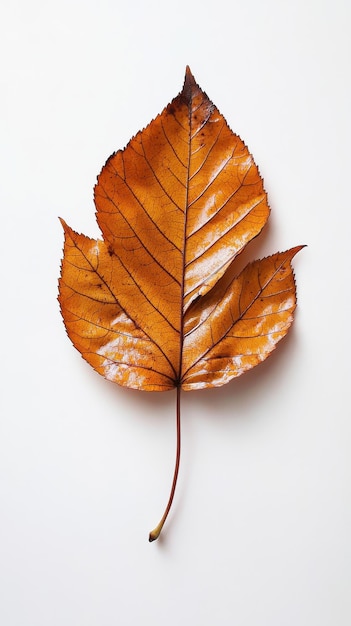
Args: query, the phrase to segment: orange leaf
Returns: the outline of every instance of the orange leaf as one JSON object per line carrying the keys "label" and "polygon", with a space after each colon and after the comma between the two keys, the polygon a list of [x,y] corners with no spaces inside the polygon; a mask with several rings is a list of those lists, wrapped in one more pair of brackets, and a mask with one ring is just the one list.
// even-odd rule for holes
{"label": "orange leaf", "polygon": [[[235,258],[253,238],[259,234],[268,219],[269,209],[261,177],[251,155],[242,140],[230,130],[224,118],[200,88],[187,67],[184,89],[147,127],[133,138],[125,149],[112,155],[103,168],[95,188],[97,219],[104,240],[94,240],[76,233],[61,220],[66,234],[59,300],[68,335],[83,357],[105,378],[124,386],[149,391],[163,391],[177,388],[177,416],[179,426],[179,389],[192,390],[222,385],[263,361],[272,351],[291,325],[296,304],[295,287],[291,261],[301,246],[250,264],[228,284],[227,271]],[[178,452],[181,431],[178,427]]]}

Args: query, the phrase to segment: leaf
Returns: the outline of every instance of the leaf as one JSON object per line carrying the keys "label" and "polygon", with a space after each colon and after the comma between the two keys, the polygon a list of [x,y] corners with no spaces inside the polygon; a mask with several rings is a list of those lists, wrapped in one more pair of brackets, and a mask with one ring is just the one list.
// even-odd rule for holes
{"label": "leaf", "polygon": [[180,388],[187,391],[223,385],[266,359],[291,326],[296,302],[295,287],[291,261],[302,245],[251,263],[231,281],[233,261],[249,242],[260,233],[269,216],[267,198],[257,166],[243,141],[231,131],[222,115],[200,88],[187,67],[184,86],[180,94],[142,131],[132,138],[126,148],[115,153],[108,159],[99,176],[95,191],[96,217],[104,239],[98,241],[76,233],[63,221],[65,240],[59,298],[62,314],[68,335],[85,360],[107,379],[124,386],[147,391],[165,391],[177,388],[177,464],[169,507],[172,501],[179,464],[180,440]]}

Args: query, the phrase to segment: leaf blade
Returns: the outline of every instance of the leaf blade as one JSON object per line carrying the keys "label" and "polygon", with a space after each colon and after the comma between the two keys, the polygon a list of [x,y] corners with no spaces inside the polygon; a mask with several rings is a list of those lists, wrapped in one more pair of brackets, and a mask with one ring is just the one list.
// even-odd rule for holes
{"label": "leaf blade", "polygon": [[[187,389],[223,384],[239,373],[216,376],[213,364],[219,361],[218,345],[222,348],[230,341],[231,360],[235,351],[234,338],[221,331],[229,307],[220,307],[213,298],[223,299],[222,279],[236,256],[264,228],[270,211],[261,176],[251,154],[242,140],[232,132],[223,116],[196,83],[188,68],[182,92],[145,128],[134,136],[125,149],[115,153],[108,159],[99,176],[95,190],[96,215],[104,241],[86,240],[66,226],[66,234],[74,243],[70,250],[71,260],[64,258],[59,297],[67,331],[75,345],[99,373],[119,384],[152,390],[176,387],[181,384]],[[83,253],[83,247],[90,247],[90,264],[76,317],[65,304],[68,297],[66,280],[74,266],[72,251],[75,245],[75,256]],[[83,309],[89,298],[102,306],[108,317],[100,329],[98,317],[84,316]],[[81,338],[86,324],[90,338],[94,333],[96,342],[90,356],[75,331],[79,325]],[[269,352],[264,346],[258,359],[251,356],[250,364],[236,369],[241,373],[264,359]],[[119,327],[126,344],[122,355],[120,342],[112,339],[111,334]],[[236,292],[234,284],[231,302],[237,297],[240,307],[247,290]],[[113,319],[106,309],[109,304],[120,309]],[[69,302],[75,302],[74,281],[71,277]],[[146,382],[145,370],[156,370],[151,382]],[[239,341],[236,358],[245,361]],[[130,377],[120,374],[127,366],[133,372]],[[201,352],[212,355],[206,366]],[[140,377],[138,382],[138,351],[140,351]],[[77,263],[72,273],[79,272]],[[101,356],[107,357],[102,367]],[[221,357],[221,367],[227,361]],[[199,384],[202,373],[205,379]],[[216,382],[212,384],[210,374]]]}

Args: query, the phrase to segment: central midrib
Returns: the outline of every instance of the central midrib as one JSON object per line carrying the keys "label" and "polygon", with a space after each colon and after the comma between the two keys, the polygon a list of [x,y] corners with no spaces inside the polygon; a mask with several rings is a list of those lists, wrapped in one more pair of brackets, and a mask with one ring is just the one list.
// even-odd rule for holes
{"label": "central midrib", "polygon": [[183,307],[184,303],[185,277],[187,238],[187,222],[189,199],[190,166],[191,158],[192,132],[192,111],[193,95],[192,92],[188,104],[188,117],[189,129],[188,152],[187,169],[185,191],[184,221],[183,240],[182,279],[181,277],[180,300],[180,324],[179,347],[179,369],[178,378],[176,382],[177,387],[181,387],[183,364],[184,330],[184,312]]}

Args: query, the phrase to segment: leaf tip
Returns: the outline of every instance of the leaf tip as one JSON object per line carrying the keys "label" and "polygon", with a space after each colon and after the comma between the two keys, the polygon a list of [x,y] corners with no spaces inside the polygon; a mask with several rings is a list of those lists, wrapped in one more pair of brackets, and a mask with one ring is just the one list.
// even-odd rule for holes
{"label": "leaf tip", "polygon": [[191,71],[189,66],[187,65],[186,67],[184,83],[182,91],[182,94],[187,101],[190,100],[192,95],[194,91],[194,89],[199,88],[199,87]]}
{"label": "leaf tip", "polygon": [[64,232],[67,232],[68,228],[69,228],[67,224],[63,218],[60,217],[58,218],[63,228]]}
{"label": "leaf tip", "polygon": [[296,246],[295,247],[291,249],[291,258],[292,258],[300,251],[304,248],[307,247],[307,244],[304,244]]}
{"label": "leaf tip", "polygon": [[194,81],[194,78],[189,65],[186,65],[185,76],[185,81],[188,78],[192,78]]}

